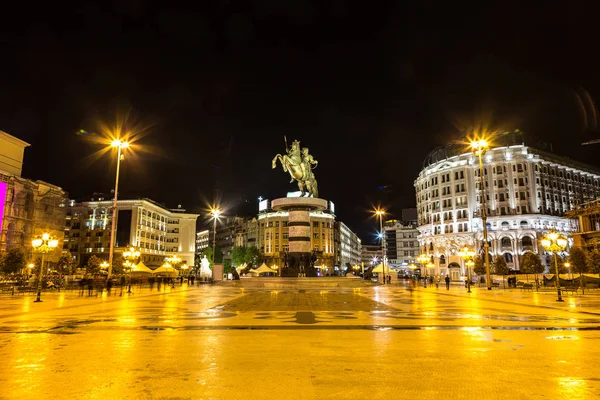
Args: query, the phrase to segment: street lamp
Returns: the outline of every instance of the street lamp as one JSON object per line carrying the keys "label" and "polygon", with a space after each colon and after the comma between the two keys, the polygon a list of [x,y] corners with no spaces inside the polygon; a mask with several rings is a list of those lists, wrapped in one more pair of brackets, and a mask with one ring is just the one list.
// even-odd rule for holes
{"label": "street lamp", "polygon": [[116,222],[117,206],[120,163],[122,156],[122,151],[129,147],[129,142],[118,139],[114,139],[111,143],[111,147],[117,148],[117,160],[116,175],[114,195],[112,211],[111,226],[110,244],[109,251],[109,262],[107,277],[107,283],[110,278],[112,274],[112,267],[114,252],[115,240]]}
{"label": "street lamp", "polygon": [[554,256],[556,275],[557,301],[561,302],[565,301],[562,298],[559,281],[558,258],[558,252],[565,250],[568,244],[567,238],[563,235],[557,232],[553,229],[552,231],[548,233],[541,239],[541,243],[544,249],[554,253]]}
{"label": "street lamp", "polygon": [[214,267],[215,252],[216,240],[216,224],[221,214],[221,210],[217,208],[212,208],[210,212],[212,216],[213,220],[213,240],[212,263],[213,269]]}
{"label": "street lamp", "polygon": [[459,250],[458,254],[463,260],[467,269],[468,280],[467,287],[468,288],[467,292],[471,294],[471,288],[470,290],[471,285],[470,264],[473,263],[474,265],[473,259],[476,254],[476,252],[470,248],[466,246]]}
{"label": "street lamp", "polygon": [[562,264],[564,265],[562,266],[566,267],[569,271],[570,278],[571,282],[571,285],[573,285],[573,277],[572,273],[571,266],[570,262],[566,262]]}
{"label": "street lamp", "polygon": [[45,257],[45,255],[52,252],[57,247],[59,243],[57,239],[48,233],[43,233],[42,235],[37,237],[32,240],[33,252],[41,254],[41,264],[38,272],[37,293],[37,299],[33,302],[42,302],[41,298],[42,280]]}
{"label": "street lamp", "polygon": [[131,288],[131,278],[130,273],[134,265],[136,260],[140,258],[141,254],[140,250],[136,249],[135,247],[131,246],[127,250],[123,252],[123,256],[127,261],[123,264],[126,268],[128,280],[128,289],[127,293],[132,293]]}
{"label": "street lamp", "polygon": [[[427,276],[427,265],[432,263],[431,262],[431,257],[429,254],[423,253],[418,256],[416,260],[421,266],[421,267],[425,269],[425,273]],[[425,282],[424,286],[426,289],[426,282],[427,278],[425,278]]]}
{"label": "street lamp", "polygon": [[471,142],[471,148],[476,156],[479,158],[479,169],[481,189],[481,216],[483,227],[484,248],[485,254],[484,258],[485,262],[486,276],[486,282],[488,290],[492,290],[491,281],[489,259],[489,248],[487,226],[487,216],[486,199],[483,164],[483,156],[489,148],[489,142],[483,139],[479,139]]}
{"label": "street lamp", "polygon": [[382,264],[383,270],[383,283],[386,284],[386,265],[385,254],[386,246],[385,237],[385,233],[383,229],[383,217],[385,214],[385,210],[379,209],[379,208],[374,210],[374,214],[378,219],[379,217],[380,227],[381,251]]}

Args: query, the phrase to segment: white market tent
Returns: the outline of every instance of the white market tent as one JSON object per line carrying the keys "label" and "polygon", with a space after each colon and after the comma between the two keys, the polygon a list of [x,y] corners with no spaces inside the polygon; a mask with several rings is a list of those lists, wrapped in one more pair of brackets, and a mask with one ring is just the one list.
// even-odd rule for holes
{"label": "white market tent", "polygon": [[178,275],[178,271],[173,268],[170,264],[164,264],[152,272],[155,274],[159,274],[169,276],[176,276]]}
{"label": "white market tent", "polygon": [[132,265],[131,273],[140,274],[151,274],[154,272],[149,268],[142,262],[140,262],[140,263],[136,265]]}
{"label": "white market tent", "polygon": [[263,273],[275,273],[276,271],[265,264],[263,263],[259,268],[255,270],[258,274]]}

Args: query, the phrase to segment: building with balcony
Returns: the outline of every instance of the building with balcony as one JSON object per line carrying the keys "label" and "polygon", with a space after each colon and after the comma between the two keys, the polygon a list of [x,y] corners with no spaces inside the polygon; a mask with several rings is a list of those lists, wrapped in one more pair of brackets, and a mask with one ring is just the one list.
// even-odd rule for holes
{"label": "building with balcony", "polygon": [[418,239],[419,231],[415,223],[405,222],[394,220],[386,221],[384,227],[386,246],[386,257],[390,267],[397,268],[406,268],[410,263],[414,263],[419,253],[419,243]]}
{"label": "building with balcony", "polygon": [[[483,157],[483,184],[488,218],[487,222],[489,246],[492,261],[494,257],[503,256],[511,269],[519,270],[519,258],[526,252],[541,252],[539,240],[543,233],[553,228],[567,234],[573,230],[564,213],[600,195],[600,172],[592,167],[526,144],[523,134],[518,131],[497,136],[491,148]],[[465,245],[475,247],[478,253],[483,252],[483,230],[480,210],[482,197],[478,158],[463,144],[452,144],[433,150],[426,159],[422,170],[414,183],[417,203],[419,239],[421,251],[433,255],[437,274],[450,274],[454,280],[465,273],[463,262],[458,256],[458,250]]]}
{"label": "building with balcony", "polygon": [[[165,258],[176,254],[190,266],[194,265],[196,230],[196,220],[199,215],[186,213],[184,209],[169,209],[149,199],[140,199],[136,200],[117,200],[115,252],[121,252],[129,246],[140,247],[142,261],[149,266],[160,266]],[[84,266],[93,254],[107,260],[109,255],[113,201],[98,195],[87,201],[70,200],[67,205],[63,251],[69,253],[75,257],[80,266]]]}
{"label": "building with balcony", "polygon": [[380,245],[372,245],[362,244],[361,249],[361,263],[365,263],[364,264],[365,269],[371,267],[375,266],[381,262],[381,254],[382,250]]}
{"label": "building with balcony", "polygon": [[588,252],[595,250],[600,249],[600,198],[592,201],[586,202],[578,205],[572,210],[566,213],[571,222],[573,245],[581,248]]}
{"label": "building with balcony", "polygon": [[[31,242],[33,238],[45,232],[49,233],[59,239],[59,246],[62,246],[67,193],[61,188],[46,182],[27,179],[21,176],[25,148],[29,146],[29,144],[0,130],[0,254],[11,248],[22,248],[28,259],[33,257]],[[61,253],[57,251],[47,255],[46,260],[51,263],[57,261]]]}

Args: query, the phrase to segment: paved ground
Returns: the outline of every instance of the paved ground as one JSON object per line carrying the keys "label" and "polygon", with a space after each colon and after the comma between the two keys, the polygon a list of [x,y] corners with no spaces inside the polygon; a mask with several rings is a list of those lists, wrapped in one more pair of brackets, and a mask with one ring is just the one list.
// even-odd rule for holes
{"label": "paved ground", "polygon": [[565,303],[556,303],[556,292],[530,292],[476,289],[469,296],[461,287],[410,290],[403,286],[343,289],[264,290],[214,286],[189,288],[185,286],[160,292],[136,289],[133,295],[102,297],[78,297],[76,293],[43,293],[44,303],[33,303],[34,296],[0,296],[0,399],[61,398],[144,399],[255,399],[268,398],[319,399],[323,398],[490,399],[594,399],[600,396],[600,291],[592,291],[582,295],[567,296]]}

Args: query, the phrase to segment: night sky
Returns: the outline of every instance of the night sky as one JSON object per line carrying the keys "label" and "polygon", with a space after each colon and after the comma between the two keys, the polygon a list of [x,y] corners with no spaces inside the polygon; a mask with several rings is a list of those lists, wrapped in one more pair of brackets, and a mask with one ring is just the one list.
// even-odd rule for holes
{"label": "night sky", "polygon": [[460,9],[456,3],[380,1],[200,1],[195,8],[168,9],[168,1],[153,7],[146,2],[121,0],[100,2],[22,2],[0,12],[0,129],[33,144],[25,154],[24,176],[57,184],[69,192],[71,198],[109,191],[114,184],[114,157],[92,155],[103,147],[97,142],[103,127],[124,120],[125,129],[143,131],[136,143],[143,147],[122,163],[122,196],[145,196],[173,207],[181,204],[190,211],[199,211],[218,196],[231,214],[251,215],[256,212],[258,196],[275,198],[297,189],[279,167],[271,171],[272,156],[284,152],[284,134],[308,147],[320,164],[315,171],[321,196],[336,203],[338,218],[357,231],[364,241],[370,243],[376,224],[367,211],[379,203],[398,219],[402,208],[415,206],[413,182],[431,149],[464,136],[465,130],[480,122],[500,130],[522,129],[527,135],[551,142],[556,153],[599,166],[599,146],[580,146],[581,142],[599,138],[595,102],[600,94],[599,38],[596,15],[585,2],[544,2],[544,8],[490,6],[483,2]]}

